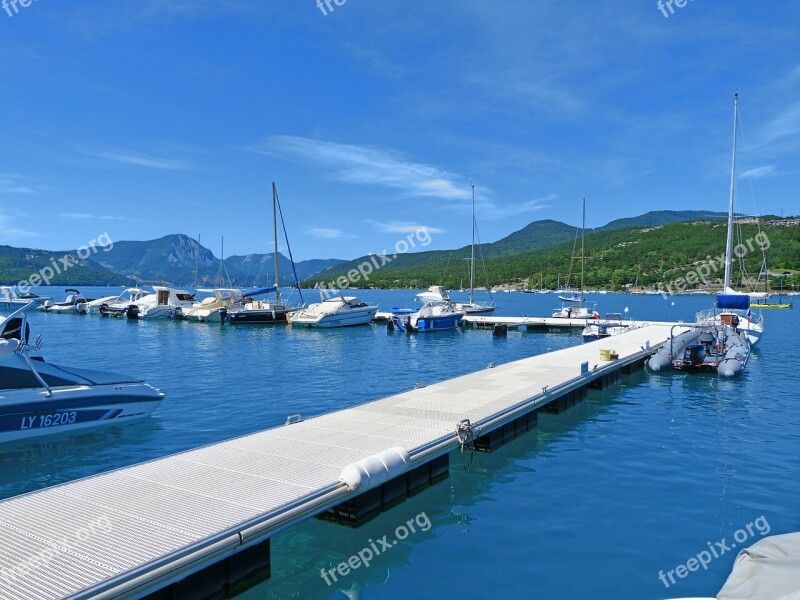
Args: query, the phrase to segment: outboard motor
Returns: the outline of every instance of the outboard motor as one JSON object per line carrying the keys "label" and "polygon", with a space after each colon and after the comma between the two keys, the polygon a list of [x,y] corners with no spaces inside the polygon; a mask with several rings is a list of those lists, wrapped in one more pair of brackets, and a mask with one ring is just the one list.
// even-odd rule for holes
{"label": "outboard motor", "polygon": [[699,343],[697,344],[690,344],[685,348],[683,361],[688,364],[694,366],[702,364],[706,355],[704,344]]}
{"label": "outboard motor", "polygon": [[[25,344],[29,343],[30,331],[30,326],[25,320],[19,317],[14,317],[2,323],[2,330],[0,330],[0,339],[4,339],[8,340],[15,339]],[[25,327],[23,332],[23,323]]]}
{"label": "outboard motor", "polygon": [[698,339],[698,342],[703,345],[706,353],[711,353],[714,342],[714,335],[710,332],[706,331],[701,333]]}
{"label": "outboard motor", "polygon": [[139,317],[140,310],[138,306],[133,304],[128,307],[126,312],[127,318],[132,319],[138,319]]}

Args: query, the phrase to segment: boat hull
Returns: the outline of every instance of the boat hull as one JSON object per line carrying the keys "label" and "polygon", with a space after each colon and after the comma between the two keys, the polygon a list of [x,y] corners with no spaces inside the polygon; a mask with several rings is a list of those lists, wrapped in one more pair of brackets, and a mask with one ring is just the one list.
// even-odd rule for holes
{"label": "boat hull", "polygon": [[324,315],[317,318],[306,318],[299,316],[290,317],[290,322],[293,327],[318,328],[329,328],[355,326],[367,324],[371,322],[377,312],[378,308],[374,307],[367,310],[342,311],[338,313]]}
{"label": "boat hull", "polygon": [[179,307],[166,305],[162,306],[149,307],[144,309],[135,305],[131,305],[127,310],[126,314],[129,319],[138,320],[143,320],[166,319],[174,318],[176,311]]}
{"label": "boat hull", "polygon": [[234,324],[276,324],[287,323],[287,315],[289,311],[283,310],[241,310],[243,311],[228,312],[227,317],[227,322]]}
{"label": "boat hull", "polygon": [[408,332],[418,332],[422,333],[438,331],[446,331],[456,329],[464,314],[459,314],[442,317],[422,317],[416,320],[416,323],[412,325],[409,318],[405,318],[395,315],[390,321],[391,329],[394,330]]}
{"label": "boat hull", "polygon": [[87,386],[65,386],[52,388],[52,395],[48,398],[45,391],[40,389],[0,390],[0,443],[19,441],[43,436],[75,432],[99,427],[125,424],[149,417],[162,401],[164,395],[147,383],[134,383]]}

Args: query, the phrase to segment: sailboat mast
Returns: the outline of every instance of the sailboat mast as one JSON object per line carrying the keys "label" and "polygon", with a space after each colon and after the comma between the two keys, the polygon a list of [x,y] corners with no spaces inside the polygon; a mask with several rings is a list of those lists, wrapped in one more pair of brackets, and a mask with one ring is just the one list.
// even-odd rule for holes
{"label": "sailboat mast", "polygon": [[471,248],[470,271],[470,295],[469,300],[473,304],[475,271],[475,224],[476,226],[475,217],[475,185],[472,183],[472,235]]}
{"label": "sailboat mast", "polygon": [[201,234],[198,234],[196,252],[196,261],[193,287],[197,287],[198,279],[199,264],[200,252],[200,244]]}
{"label": "sailboat mast", "polygon": [[275,275],[276,297],[276,304],[280,303],[279,274],[278,240],[277,225],[277,191],[275,182],[272,182],[273,202],[273,219],[274,241],[274,265]]}
{"label": "sailboat mast", "polygon": [[723,292],[731,287],[731,274],[733,258],[733,239],[734,217],[735,176],[736,156],[737,130],[738,106],[738,91],[734,97],[734,111],[733,144],[729,207],[727,230],[725,271],[724,276],[724,287]]}
{"label": "sailboat mast", "polygon": [[584,299],[584,267],[585,257],[584,248],[585,226],[586,204],[585,198],[583,198],[582,207],[582,220],[581,243],[581,301],[585,300]]}

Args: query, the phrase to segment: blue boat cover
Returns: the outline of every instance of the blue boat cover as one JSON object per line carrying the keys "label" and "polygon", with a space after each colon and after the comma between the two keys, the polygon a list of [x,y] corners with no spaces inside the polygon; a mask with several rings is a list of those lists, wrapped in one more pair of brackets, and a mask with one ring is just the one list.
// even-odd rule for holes
{"label": "blue boat cover", "polygon": [[748,309],[750,305],[750,299],[748,294],[717,294],[717,309]]}

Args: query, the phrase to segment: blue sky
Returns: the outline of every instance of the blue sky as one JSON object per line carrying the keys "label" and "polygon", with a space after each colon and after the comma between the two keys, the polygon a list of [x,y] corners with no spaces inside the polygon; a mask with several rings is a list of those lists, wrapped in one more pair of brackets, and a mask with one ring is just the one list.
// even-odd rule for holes
{"label": "blue sky", "polygon": [[746,213],[800,214],[800,4],[790,1],[771,2],[692,0],[666,18],[654,2],[348,0],[325,15],[314,0],[270,1],[206,0],[38,0],[0,15],[0,244],[56,249],[76,248],[106,231],[114,240],[155,238],[171,233],[201,234],[203,243],[218,253],[220,236],[225,236],[226,255],[266,251],[271,229],[270,182],[277,182],[296,258],[351,258],[389,247],[419,225],[428,227],[436,250],[465,245],[470,235],[470,182],[475,182],[481,240],[494,241],[539,218],[579,223],[581,197],[586,196],[588,226],[657,209],[727,209],[733,91],[741,96],[739,208]]}

